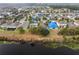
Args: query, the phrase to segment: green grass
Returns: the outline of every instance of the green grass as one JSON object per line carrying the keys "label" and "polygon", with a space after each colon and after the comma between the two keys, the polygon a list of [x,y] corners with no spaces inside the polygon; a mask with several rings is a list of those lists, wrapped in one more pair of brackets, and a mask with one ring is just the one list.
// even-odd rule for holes
{"label": "green grass", "polygon": [[11,41],[13,42],[5,41],[0,41],[0,44],[12,44],[17,43],[15,42]]}
{"label": "green grass", "polygon": [[16,34],[19,33],[15,30],[16,31],[11,31],[0,29],[0,33],[4,33],[11,34]]}
{"label": "green grass", "polygon": [[[13,35],[18,34],[19,34],[19,30],[17,29],[14,31],[10,31],[2,29],[0,29],[0,34],[15,34]],[[0,41],[0,44],[13,44],[17,42],[9,41]],[[28,29],[25,29],[25,32],[28,32]]]}
{"label": "green grass", "polygon": [[72,49],[77,50],[79,49],[79,44],[75,43],[67,43],[62,45]]}
{"label": "green grass", "polygon": [[55,48],[63,46],[56,42],[51,42],[49,43],[44,44],[45,47]]}
{"label": "green grass", "polygon": [[[11,31],[0,29],[0,33],[9,34],[19,34],[19,29],[14,30],[16,31]],[[25,32],[28,32],[30,30],[26,29],[25,28]]]}
{"label": "green grass", "polygon": [[53,42],[49,43],[43,45],[46,47],[55,48],[64,46],[70,48],[74,50],[79,50],[79,44],[77,43],[71,43],[73,42],[67,43],[62,43]]}

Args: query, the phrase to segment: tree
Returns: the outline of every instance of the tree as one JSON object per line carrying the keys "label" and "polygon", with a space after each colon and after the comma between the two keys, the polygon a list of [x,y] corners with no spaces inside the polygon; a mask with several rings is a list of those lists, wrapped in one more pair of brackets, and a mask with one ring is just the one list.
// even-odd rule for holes
{"label": "tree", "polygon": [[47,36],[49,33],[48,29],[40,27],[33,27],[35,28],[30,28],[30,32],[33,34],[42,35],[43,36]]}
{"label": "tree", "polygon": [[33,17],[29,16],[29,19],[28,19],[31,24],[32,22],[32,18]]}
{"label": "tree", "polygon": [[47,20],[48,19],[44,16],[43,15],[43,20]]}
{"label": "tree", "polygon": [[52,20],[47,20],[45,24],[48,26],[48,25],[51,21]]}
{"label": "tree", "polygon": [[48,29],[44,28],[39,28],[39,31],[41,35],[46,36],[50,33],[49,32]]}
{"label": "tree", "polygon": [[18,29],[20,34],[24,34],[25,32],[25,30],[21,27],[19,28]]}

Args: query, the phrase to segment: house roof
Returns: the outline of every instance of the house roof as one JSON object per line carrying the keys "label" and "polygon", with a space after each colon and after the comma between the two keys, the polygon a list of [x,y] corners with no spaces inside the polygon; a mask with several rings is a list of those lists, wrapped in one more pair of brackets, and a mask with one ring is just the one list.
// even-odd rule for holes
{"label": "house roof", "polygon": [[10,28],[15,28],[20,24],[14,23],[10,23],[12,24],[4,23],[6,24],[2,24],[1,27]]}
{"label": "house roof", "polygon": [[53,29],[58,28],[57,22],[53,21],[49,23],[48,26],[49,29]]}

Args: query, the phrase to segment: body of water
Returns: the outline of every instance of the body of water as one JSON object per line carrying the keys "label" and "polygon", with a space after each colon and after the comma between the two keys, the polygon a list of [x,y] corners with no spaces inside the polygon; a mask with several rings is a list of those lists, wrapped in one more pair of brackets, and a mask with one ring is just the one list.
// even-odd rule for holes
{"label": "body of water", "polygon": [[0,44],[0,54],[3,55],[78,55],[79,53],[79,51],[75,51],[69,48],[65,47],[53,48],[49,48],[45,47],[40,44],[30,44],[24,43],[26,44]]}

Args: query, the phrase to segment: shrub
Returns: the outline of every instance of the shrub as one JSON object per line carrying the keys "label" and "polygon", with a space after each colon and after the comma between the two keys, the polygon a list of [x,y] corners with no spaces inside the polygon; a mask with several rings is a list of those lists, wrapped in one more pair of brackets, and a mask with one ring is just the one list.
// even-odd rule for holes
{"label": "shrub", "polygon": [[34,27],[32,28],[30,28],[29,31],[33,34],[39,34],[38,29],[39,28]]}
{"label": "shrub", "polygon": [[21,27],[19,28],[18,29],[20,34],[24,34],[25,32],[25,30]]}
{"label": "shrub", "polygon": [[46,36],[50,33],[49,32],[48,29],[42,28],[40,28],[39,31],[41,35]]}
{"label": "shrub", "polygon": [[40,27],[33,27],[35,28],[30,28],[30,32],[33,34],[39,34],[37,35],[47,36],[49,33],[48,29]]}
{"label": "shrub", "polygon": [[59,31],[59,34],[64,35],[79,35],[79,28],[78,27],[76,28],[65,28]]}

